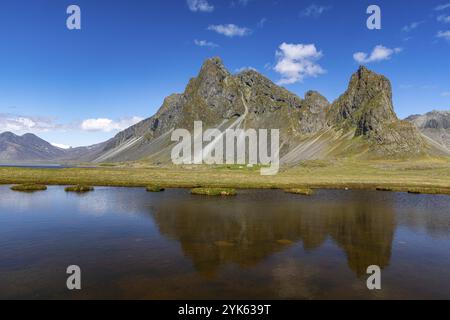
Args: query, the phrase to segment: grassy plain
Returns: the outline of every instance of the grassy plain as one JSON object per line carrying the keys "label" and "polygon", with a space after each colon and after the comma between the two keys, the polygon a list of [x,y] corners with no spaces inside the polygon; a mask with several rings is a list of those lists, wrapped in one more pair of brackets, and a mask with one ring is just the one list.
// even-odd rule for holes
{"label": "grassy plain", "polygon": [[306,161],[294,167],[286,168],[281,168],[279,174],[274,176],[261,176],[258,167],[248,168],[244,166],[214,166],[152,167],[143,163],[123,164],[111,167],[51,169],[0,167],[0,184],[78,185],[132,187],[145,187],[151,185],[156,185],[162,188],[210,188],[265,189],[269,188],[284,189],[318,188],[341,189],[371,189],[439,194],[450,194],[450,160],[430,160],[416,161],[357,161],[351,160],[329,161]]}

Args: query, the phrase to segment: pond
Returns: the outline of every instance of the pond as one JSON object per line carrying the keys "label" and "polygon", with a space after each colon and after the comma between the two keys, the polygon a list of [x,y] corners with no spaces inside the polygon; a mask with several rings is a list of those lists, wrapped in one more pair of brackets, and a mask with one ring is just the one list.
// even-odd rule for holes
{"label": "pond", "polygon": [[[64,187],[50,186],[48,190],[29,194],[11,191],[8,186],[0,186],[0,299],[99,299],[352,299],[450,299],[450,196],[432,195],[418,195],[373,191],[348,191],[320,190],[312,197],[289,194],[279,190],[241,190],[236,197],[224,198],[193,196],[185,189],[171,189],[161,193],[150,193],[138,188],[96,188],[94,192],[81,195],[64,193]],[[80,266],[82,289],[71,291],[66,288],[66,268],[71,265]],[[369,276],[366,272],[370,264],[381,267],[381,290],[368,291],[366,281]]]}

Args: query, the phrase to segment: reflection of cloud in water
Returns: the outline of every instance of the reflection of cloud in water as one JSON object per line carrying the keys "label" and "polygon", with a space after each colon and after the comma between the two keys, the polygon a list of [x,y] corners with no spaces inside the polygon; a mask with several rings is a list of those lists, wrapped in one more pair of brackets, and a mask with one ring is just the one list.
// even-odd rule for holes
{"label": "reflection of cloud in water", "polygon": [[99,217],[110,214],[131,215],[136,215],[137,213],[142,211],[142,195],[137,189],[123,188],[97,187],[94,191],[84,194],[71,194],[70,196],[78,199],[77,203],[80,213]]}
{"label": "reflection of cloud in water", "polygon": [[233,199],[219,199],[188,197],[170,200],[166,198],[153,202],[154,208],[152,214],[161,232],[167,236],[179,241],[185,254],[191,258],[196,269],[206,275],[213,275],[220,266],[230,262],[243,266],[252,266],[262,261],[276,252],[284,251],[288,245],[286,239],[293,243],[301,241],[305,251],[312,251],[322,246],[328,236],[347,254],[348,265],[358,276],[365,275],[367,266],[374,264],[384,267],[388,265],[391,255],[391,248],[395,227],[395,213],[389,196],[383,202],[369,196],[364,197],[362,192],[335,193],[329,192],[310,198],[299,197],[274,191],[262,191],[257,193],[243,194]]}
{"label": "reflection of cloud in water", "polygon": [[0,186],[0,210],[19,212],[31,212],[35,211],[39,208],[46,207],[51,200],[51,193],[55,187],[49,187],[47,191],[26,192],[22,192],[14,191],[10,190],[11,185]]}

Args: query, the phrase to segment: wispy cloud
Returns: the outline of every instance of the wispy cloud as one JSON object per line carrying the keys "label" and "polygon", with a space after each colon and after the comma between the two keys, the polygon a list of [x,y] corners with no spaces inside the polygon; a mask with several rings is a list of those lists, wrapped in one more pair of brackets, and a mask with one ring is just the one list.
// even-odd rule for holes
{"label": "wispy cloud", "polygon": [[450,96],[450,91],[444,91],[446,92],[442,92],[441,95],[442,96],[446,97]]}
{"label": "wispy cloud", "polygon": [[277,61],[274,70],[281,75],[281,79],[277,83],[281,85],[290,84],[303,81],[306,77],[316,77],[326,72],[316,61],[320,59],[323,55],[322,52],[317,50],[315,44],[294,44],[282,43],[279,47],[279,49],[276,53]]}
{"label": "wispy cloud", "polygon": [[116,121],[106,118],[87,119],[81,122],[80,126],[81,130],[93,132],[98,131],[109,132],[114,131],[118,131],[123,130],[143,120],[144,119],[136,116],[131,118],[124,118]]}
{"label": "wispy cloud", "polygon": [[434,9],[435,11],[439,11],[446,10],[444,9],[450,8],[450,3],[445,3],[447,4],[442,4],[435,7]]}
{"label": "wispy cloud", "polygon": [[187,0],[187,4],[189,8],[192,12],[210,12],[214,11],[214,6],[210,4],[209,4],[208,0]]}
{"label": "wispy cloud", "polygon": [[267,21],[267,20],[266,18],[262,18],[257,24],[258,29],[259,28],[263,28],[264,26]]}
{"label": "wispy cloud", "polygon": [[426,21],[419,21],[417,22],[413,22],[408,25],[405,25],[402,29],[403,32],[410,32],[419,27],[419,26],[425,22]]}
{"label": "wispy cloud", "polygon": [[65,124],[56,122],[55,119],[42,117],[18,115],[14,114],[4,114],[0,114],[0,132],[10,131],[16,134],[33,133],[37,134],[45,132],[56,131],[66,132],[69,131],[102,131],[107,132],[123,130],[136,123],[143,120],[143,118],[135,116],[130,118],[124,118],[117,120],[113,120],[105,118],[91,119],[87,119],[79,122],[67,123]]}
{"label": "wispy cloud", "polygon": [[439,31],[436,36],[436,37],[446,39],[444,40],[450,41],[450,30],[446,30],[448,31]]}
{"label": "wispy cloud", "polygon": [[446,16],[448,15],[441,15],[437,17],[437,21],[444,23],[450,23],[450,15]]}
{"label": "wispy cloud", "polygon": [[224,35],[228,37],[233,37],[237,36],[241,37],[246,36],[251,34],[251,29],[244,27],[240,27],[234,24],[228,24],[224,25],[209,25],[208,30],[217,32],[218,33]]}
{"label": "wispy cloud", "polygon": [[251,0],[234,0],[232,1],[231,2],[231,7],[243,6],[244,7],[248,5]]}
{"label": "wispy cloud", "polygon": [[17,134],[32,133],[39,133],[46,132],[53,129],[60,127],[59,125],[55,123],[54,119],[48,118],[10,114],[0,114],[0,132],[9,131]]}
{"label": "wispy cloud", "polygon": [[310,17],[317,18],[321,16],[324,12],[330,10],[331,8],[331,6],[326,6],[320,5],[312,4],[300,12],[300,15],[306,17]]}
{"label": "wispy cloud", "polygon": [[194,40],[194,44],[201,47],[213,48],[217,48],[219,45],[216,44],[216,43],[204,40],[196,40],[198,39]]}
{"label": "wispy cloud", "polygon": [[381,61],[390,59],[393,55],[398,53],[402,51],[402,49],[400,48],[395,48],[393,49],[385,47],[382,45],[377,45],[372,51],[370,54],[363,52],[358,52],[354,53],[353,57],[355,61],[361,64],[366,64],[368,63]]}

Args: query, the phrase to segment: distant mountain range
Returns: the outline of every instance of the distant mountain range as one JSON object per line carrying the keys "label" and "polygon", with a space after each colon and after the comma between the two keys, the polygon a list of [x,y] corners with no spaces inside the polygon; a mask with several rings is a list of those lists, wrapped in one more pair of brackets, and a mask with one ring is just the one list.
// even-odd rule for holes
{"label": "distant mountain range", "polygon": [[424,135],[449,149],[450,149],[450,111],[433,111],[423,115],[414,115],[407,118],[406,120],[414,124]]}
{"label": "distant mountain range", "polygon": [[285,164],[295,164],[303,160],[351,157],[364,159],[411,158],[425,156],[450,156],[449,128],[450,112],[434,112],[421,116],[412,116],[403,121],[398,119],[393,109],[391,84],[387,78],[361,66],[352,76],[347,91],[331,104],[318,92],[308,91],[303,99],[274,83],[254,70],[249,70],[233,75],[224,66],[220,58],[211,58],[204,63],[197,77],[190,80],[183,94],[169,95],[155,115],[117,134],[114,138],[97,145],[66,150],[60,149],[33,135],[29,134],[20,137],[7,132],[0,135],[0,161],[69,160],[75,161],[110,162],[142,160],[155,164],[170,162],[170,152],[175,143],[170,140],[171,132],[175,129],[181,128],[192,130],[194,121],[202,121],[204,128],[218,128],[222,130],[229,128],[280,129],[281,162]]}
{"label": "distant mountain range", "polygon": [[101,150],[104,144],[99,144],[87,147],[83,147],[67,149],[63,149],[55,146],[33,134],[29,133],[19,136],[9,132],[0,133],[0,162],[30,162],[39,161],[43,162],[54,161],[88,161],[92,154],[96,154],[100,150]]}

